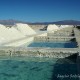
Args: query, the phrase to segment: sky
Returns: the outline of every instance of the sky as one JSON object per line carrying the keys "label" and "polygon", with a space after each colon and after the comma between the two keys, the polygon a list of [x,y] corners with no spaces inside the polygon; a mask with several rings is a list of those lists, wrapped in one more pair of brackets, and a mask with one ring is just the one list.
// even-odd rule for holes
{"label": "sky", "polygon": [[11,19],[23,21],[30,22],[51,22],[65,20],[80,20],[80,0],[0,0],[0,20],[4,20]]}

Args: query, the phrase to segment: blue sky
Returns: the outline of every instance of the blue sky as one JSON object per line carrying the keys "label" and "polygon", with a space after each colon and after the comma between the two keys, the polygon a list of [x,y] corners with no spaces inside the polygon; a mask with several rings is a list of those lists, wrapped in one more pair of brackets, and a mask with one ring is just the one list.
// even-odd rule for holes
{"label": "blue sky", "polygon": [[32,22],[50,22],[64,20],[80,20],[80,0],[0,0],[0,20],[11,19],[19,20],[23,21]]}

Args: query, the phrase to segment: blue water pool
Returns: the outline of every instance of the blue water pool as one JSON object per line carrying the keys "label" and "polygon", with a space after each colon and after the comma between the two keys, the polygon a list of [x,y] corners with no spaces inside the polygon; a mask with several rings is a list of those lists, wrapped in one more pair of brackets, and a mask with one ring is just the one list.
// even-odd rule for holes
{"label": "blue water pool", "polygon": [[76,43],[74,42],[34,42],[30,44],[29,43],[28,47],[44,47],[57,48],[73,48],[77,47]]}
{"label": "blue water pool", "polygon": [[[75,79],[73,76],[71,79],[70,75],[72,74],[73,75],[77,74],[75,75],[79,74],[77,72],[77,64],[72,61],[70,61],[66,59],[59,59],[47,58],[43,58],[27,57],[16,57],[12,58],[13,57],[9,58],[0,58],[0,80],[79,80],[77,78]],[[58,75],[63,75],[65,76],[66,74],[70,76],[69,77],[65,77],[63,78]]]}

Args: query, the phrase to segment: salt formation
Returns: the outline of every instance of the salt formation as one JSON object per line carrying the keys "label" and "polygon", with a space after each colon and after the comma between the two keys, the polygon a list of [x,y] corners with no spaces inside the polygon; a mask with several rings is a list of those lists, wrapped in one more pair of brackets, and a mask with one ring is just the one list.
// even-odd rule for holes
{"label": "salt formation", "polygon": [[7,28],[3,25],[0,24],[0,41],[1,43],[13,40],[25,37],[24,35],[23,35],[13,27],[9,28]]}
{"label": "salt formation", "polygon": [[69,27],[73,27],[73,25],[62,25],[61,24],[60,29]]}
{"label": "salt formation", "polygon": [[58,26],[54,24],[50,24],[49,26],[48,24],[47,31],[55,31],[59,30],[59,27]]}
{"label": "salt formation", "polygon": [[15,25],[10,28],[5,26],[1,24],[0,25],[0,45],[5,45],[16,46],[20,45],[19,46],[25,43],[33,40],[33,38],[31,38],[25,35],[33,35],[37,33],[26,24],[19,23]]}
{"label": "salt formation", "polygon": [[16,25],[17,30],[23,34],[24,35],[31,35],[36,34],[36,32],[26,24],[18,23]]}

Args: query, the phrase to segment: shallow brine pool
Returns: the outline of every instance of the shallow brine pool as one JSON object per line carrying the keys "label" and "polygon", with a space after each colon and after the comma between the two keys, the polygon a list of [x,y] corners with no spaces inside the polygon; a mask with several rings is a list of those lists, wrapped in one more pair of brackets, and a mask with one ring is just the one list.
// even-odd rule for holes
{"label": "shallow brine pool", "polygon": [[44,47],[57,48],[73,48],[77,47],[77,44],[74,42],[34,42],[30,44],[29,43],[28,47]]}
{"label": "shallow brine pool", "polygon": [[[78,80],[78,78],[75,79],[70,77],[71,73],[72,75],[77,74],[75,75],[79,74],[77,72],[77,66],[75,62],[74,64],[74,62],[67,59],[61,59],[45,58],[29,57],[8,57],[6,58],[0,58],[0,80]],[[70,76],[68,77],[60,77],[60,75],[64,75],[65,76],[66,74]]]}

